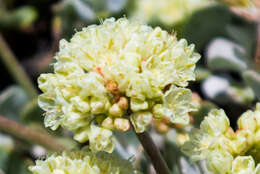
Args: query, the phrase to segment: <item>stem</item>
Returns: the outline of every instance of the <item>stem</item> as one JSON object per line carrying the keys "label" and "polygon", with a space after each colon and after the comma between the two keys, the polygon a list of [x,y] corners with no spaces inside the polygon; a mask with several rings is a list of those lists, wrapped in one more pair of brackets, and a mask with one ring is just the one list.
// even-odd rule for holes
{"label": "stem", "polygon": [[168,167],[166,163],[162,157],[159,151],[149,134],[146,131],[142,133],[137,133],[135,132],[145,151],[148,155],[149,156],[151,161],[153,165],[155,170],[156,170],[157,174],[170,174],[169,168]]}
{"label": "stem", "polygon": [[255,59],[255,63],[258,65],[260,65],[260,21],[257,26],[257,41],[256,48]]}
{"label": "stem", "polygon": [[37,91],[27,75],[22,67],[19,63],[14,55],[5,41],[1,33],[0,34],[0,56],[3,62],[6,66],[8,69],[10,73],[18,84],[20,84],[25,90],[30,97],[30,98],[34,98],[37,97]]}
{"label": "stem", "polygon": [[28,142],[38,144],[50,150],[59,151],[60,151],[67,149],[63,145],[59,143],[52,137],[46,134],[41,133],[26,127],[16,122],[6,118],[5,117],[0,115],[0,130],[1,130],[17,138],[19,138]]}

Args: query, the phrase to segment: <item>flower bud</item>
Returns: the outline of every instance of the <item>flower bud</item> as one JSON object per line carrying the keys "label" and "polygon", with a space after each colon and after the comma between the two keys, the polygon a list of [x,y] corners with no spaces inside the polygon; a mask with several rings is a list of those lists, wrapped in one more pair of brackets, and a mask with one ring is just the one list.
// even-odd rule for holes
{"label": "flower bud", "polygon": [[102,150],[107,152],[112,153],[112,152],[114,148],[114,143],[113,139],[112,132],[109,130],[92,125],[91,124],[90,129],[88,136],[90,141],[90,148],[93,152],[97,152]]}
{"label": "flower bud", "polygon": [[119,90],[117,86],[116,82],[112,81],[110,81],[106,83],[106,88],[109,93],[114,94],[118,94],[119,92]]}
{"label": "flower bud", "polygon": [[233,156],[227,152],[225,151],[215,150],[217,151],[214,151],[209,154],[209,158],[206,162],[207,166],[213,173],[220,174],[225,174],[230,173],[232,166]]}
{"label": "flower bud", "polygon": [[216,136],[220,135],[224,133],[228,130],[229,126],[229,120],[226,115],[224,111],[225,110],[219,109],[221,110],[213,109],[208,115],[202,122],[200,128],[201,126],[201,129],[209,134]]}
{"label": "flower bud", "polygon": [[232,174],[249,174],[254,173],[255,165],[254,159],[250,156],[239,156],[235,158],[232,164]]}
{"label": "flower bud", "polygon": [[109,104],[108,101],[101,99],[95,98],[91,98],[90,104],[91,108],[91,112],[94,114],[96,114],[105,113]]}
{"label": "flower bud", "polygon": [[90,130],[88,129],[90,128],[81,128],[77,130],[76,130],[75,134],[73,138],[77,141],[81,143],[83,143],[87,141],[88,139],[89,141],[89,139],[88,135]]}
{"label": "flower bud", "polygon": [[156,118],[160,119],[161,118],[165,117],[166,112],[164,106],[163,108],[162,104],[158,104],[154,105],[152,112],[153,110],[152,114],[153,112],[153,117]]}
{"label": "flower bud", "polygon": [[130,124],[128,119],[120,118],[116,118],[114,121],[114,127],[118,130],[124,132],[125,132],[129,130],[130,130]]}
{"label": "flower bud", "polygon": [[120,98],[117,104],[118,104],[118,105],[121,109],[126,110],[128,109],[128,99],[125,97],[120,97]]}
{"label": "flower bud", "polygon": [[156,129],[159,133],[163,134],[167,133],[170,129],[170,127],[162,120],[155,119],[154,121],[154,125]]}
{"label": "flower bud", "polygon": [[246,112],[240,116],[240,118],[238,120],[238,127],[239,129],[248,130],[252,131],[252,134],[255,130],[257,125],[256,126],[255,116],[254,118],[254,113],[252,111],[248,111]]}
{"label": "flower bud", "polygon": [[78,96],[74,96],[76,97],[73,97],[70,99],[72,103],[73,103],[77,110],[79,110],[81,112],[86,113],[90,111],[90,106],[88,102],[89,101],[85,101],[83,100]]}
{"label": "flower bud", "polygon": [[138,99],[135,99],[131,98],[130,105],[132,111],[135,112],[142,110],[144,110],[148,108],[148,103],[147,101],[143,101]]}
{"label": "flower bud", "polygon": [[112,118],[111,117],[107,117],[107,118],[103,120],[102,125],[102,127],[108,129],[113,130],[114,128],[114,123],[112,122],[114,122]]}
{"label": "flower bud", "polygon": [[177,135],[176,139],[179,146],[183,145],[185,142],[189,140],[189,137],[187,133],[177,133]]}
{"label": "flower bud", "polygon": [[131,113],[130,119],[134,127],[136,132],[139,133],[141,133],[145,131],[152,120],[152,114],[149,112],[137,112],[132,114]]}
{"label": "flower bud", "polygon": [[109,112],[110,115],[117,117],[121,117],[123,114],[123,110],[119,107],[120,106],[116,103],[111,106],[113,107],[110,107]]}

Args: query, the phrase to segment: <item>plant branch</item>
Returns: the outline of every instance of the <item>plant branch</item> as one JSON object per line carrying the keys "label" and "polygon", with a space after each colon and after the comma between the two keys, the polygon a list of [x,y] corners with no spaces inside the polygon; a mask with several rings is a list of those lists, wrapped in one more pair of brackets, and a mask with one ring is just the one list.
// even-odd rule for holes
{"label": "plant branch", "polygon": [[153,165],[155,170],[156,170],[157,174],[170,174],[169,168],[164,160],[155,144],[149,134],[146,131],[142,133],[137,133],[135,132],[138,138],[142,145],[145,152],[146,152],[150,159]]}
{"label": "plant branch", "polygon": [[28,142],[38,144],[50,150],[59,151],[65,150],[67,148],[66,147],[59,143],[52,137],[46,134],[41,133],[39,132],[35,132],[35,131],[20,124],[5,117],[0,115],[0,130],[9,134],[17,138],[19,138]]}
{"label": "plant branch", "polygon": [[26,73],[22,67],[19,63],[14,55],[8,45],[5,41],[1,33],[0,34],[0,56],[3,62],[6,66],[10,73],[18,84],[20,84],[25,90],[30,97],[33,98],[37,97],[37,91],[32,83],[30,79],[26,74]]}
{"label": "plant branch", "polygon": [[255,58],[255,62],[259,67],[260,65],[260,21],[257,26],[257,40],[256,49]]}

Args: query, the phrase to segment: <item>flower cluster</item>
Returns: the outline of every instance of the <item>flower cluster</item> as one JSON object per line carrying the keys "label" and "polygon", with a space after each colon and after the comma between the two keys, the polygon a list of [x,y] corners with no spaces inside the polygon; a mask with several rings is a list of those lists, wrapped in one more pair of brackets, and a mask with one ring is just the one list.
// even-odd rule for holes
{"label": "flower cluster", "polygon": [[75,132],[74,139],[80,142],[84,142],[89,140],[91,150],[96,151],[105,150],[103,151],[112,152],[114,147],[112,130],[126,131],[130,129],[129,115],[136,132],[141,132],[145,131],[151,122],[152,118],[161,119],[165,117],[175,123],[187,124],[189,120],[188,112],[195,110],[190,102],[192,93],[189,89],[185,88],[188,84],[188,81],[194,80],[195,76],[194,72],[195,64],[199,59],[200,55],[194,52],[194,45],[188,45],[186,40],[182,39],[178,41],[175,35],[171,35],[159,28],[154,29],[148,26],[137,23],[131,22],[124,18],[118,19],[111,18],[106,20],[100,25],[92,25],[75,34],[69,42],[65,40],[61,40],[60,45],[60,49],[55,58],[58,60],[54,64],[54,73],[43,74],[38,78],[39,88],[44,92],[39,97],[38,104],[45,112],[45,126],[54,130],[61,126],[67,129]]}
{"label": "flower cluster", "polygon": [[201,124],[199,130],[194,130],[190,137],[190,140],[186,142],[183,147],[183,152],[187,154],[192,161],[206,159],[208,169],[217,174],[256,174],[260,173],[260,164],[258,164],[260,160],[260,155],[259,151],[260,143],[260,103],[258,103],[254,112],[250,110],[242,114],[238,121],[238,129],[235,133],[230,126],[228,117],[225,114],[223,110],[213,109]]}
{"label": "flower cluster", "polygon": [[135,5],[136,5],[136,9],[133,13],[132,18],[136,20],[141,20],[142,22],[149,23],[153,23],[154,20],[158,20],[161,23],[166,26],[170,26],[179,22],[185,21],[193,12],[205,7],[211,4],[210,0],[159,0],[161,1],[155,0],[136,0]]}
{"label": "flower cluster", "polygon": [[218,0],[218,1],[226,4],[230,6],[244,7],[248,7],[252,5],[252,3],[253,5],[252,0]]}
{"label": "flower cluster", "polygon": [[30,166],[29,169],[33,174],[106,174],[140,174],[140,172],[136,171],[128,160],[120,159],[112,154],[108,154],[104,152],[95,153],[91,152],[87,149],[72,151],[65,151],[61,153],[56,153],[49,156],[44,160],[37,160],[35,166]]}

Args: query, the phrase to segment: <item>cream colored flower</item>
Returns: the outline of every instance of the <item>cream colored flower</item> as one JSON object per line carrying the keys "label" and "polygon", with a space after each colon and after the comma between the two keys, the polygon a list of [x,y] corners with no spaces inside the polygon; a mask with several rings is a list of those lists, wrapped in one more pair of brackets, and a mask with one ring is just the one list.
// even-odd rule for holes
{"label": "cream colored flower", "polygon": [[159,0],[161,1],[155,0],[136,0],[135,3],[135,10],[132,15],[132,18],[136,20],[142,20],[140,21],[147,23],[151,23],[155,21],[153,20],[157,20],[160,22],[164,25],[168,26],[176,24],[179,22],[183,22],[184,21],[195,11],[207,6],[211,4],[211,0]]}
{"label": "cream colored flower", "polygon": [[252,3],[253,0],[216,0],[218,1],[226,4],[230,6],[243,7],[248,7],[253,5],[253,1]]}
{"label": "cream colored flower", "polygon": [[190,137],[190,140],[185,143],[183,147],[183,151],[189,156],[191,160],[195,161],[199,160],[206,159],[208,169],[217,174],[258,174],[260,171],[260,166],[259,162],[260,158],[259,152],[260,122],[260,103],[257,103],[255,112],[249,110],[242,114],[238,121],[238,129],[235,133],[229,125],[229,121],[223,110],[212,110],[209,114],[204,120],[201,124],[199,130],[194,130]]}
{"label": "cream colored flower", "polygon": [[[113,148],[112,133],[113,130],[125,131],[129,130],[129,123],[125,120],[120,120],[115,118],[127,118],[126,115],[131,113],[131,119],[137,131],[143,133],[148,127],[153,116],[158,118],[158,112],[161,118],[166,117],[173,122],[180,123],[187,123],[189,118],[187,113],[193,110],[193,106],[190,104],[191,96],[191,91],[185,88],[190,80],[195,80],[195,76],[194,71],[196,62],[200,59],[200,55],[194,52],[194,45],[188,45],[186,40],[182,39],[178,41],[176,37],[157,27],[154,29],[148,26],[133,22],[129,22],[125,17],[117,20],[111,18],[106,20],[100,25],[92,25],[75,34],[69,42],[64,40],[60,40],[60,49],[55,57],[57,61],[54,64],[54,73],[43,74],[38,78],[39,88],[44,92],[39,97],[39,106],[46,111],[45,116],[45,126],[55,130],[60,126],[75,132],[75,139],[81,142],[90,141],[90,148],[95,151],[104,150],[111,153]],[[157,105],[168,112],[164,113],[157,109]],[[149,113],[149,117],[143,117],[140,113]],[[123,121],[123,125],[118,124]]]}
{"label": "cream colored flower", "polygon": [[56,153],[49,156],[44,160],[37,160],[35,166],[30,166],[29,169],[33,174],[140,174],[140,172],[136,171],[133,167],[131,163],[127,160],[121,159],[111,154],[108,154],[104,152],[95,153],[91,152],[87,149],[72,151],[67,151],[60,153]]}

